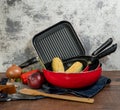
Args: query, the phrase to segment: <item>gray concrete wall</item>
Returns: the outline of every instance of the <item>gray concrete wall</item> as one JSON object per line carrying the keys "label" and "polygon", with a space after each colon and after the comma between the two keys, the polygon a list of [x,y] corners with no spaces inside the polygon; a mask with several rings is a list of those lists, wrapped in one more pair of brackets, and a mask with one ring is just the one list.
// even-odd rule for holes
{"label": "gray concrete wall", "polygon": [[120,63],[119,59],[120,55],[120,2],[119,0],[1,0],[0,3],[0,71],[5,71],[7,67],[14,63],[19,65],[28,59],[34,56],[36,56],[34,50],[31,45],[31,40],[35,34],[36,34],[58,22],[62,20],[67,20],[72,23],[72,24],[74,28],[85,48],[87,52],[86,54],[90,54],[101,44],[106,40],[111,37],[113,38],[114,42],[114,43],[118,42],[118,47],[117,51],[109,56],[108,56],[101,60],[101,61],[103,65],[103,70],[120,70]]}

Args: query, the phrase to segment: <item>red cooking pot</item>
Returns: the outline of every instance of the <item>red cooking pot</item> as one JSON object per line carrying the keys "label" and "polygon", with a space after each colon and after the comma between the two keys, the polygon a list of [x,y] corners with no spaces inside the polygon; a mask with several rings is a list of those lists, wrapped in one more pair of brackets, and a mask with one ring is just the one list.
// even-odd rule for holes
{"label": "red cooking pot", "polygon": [[[113,45],[105,50],[104,50],[97,55],[97,57],[87,56],[79,56],[79,57],[66,60],[63,61],[64,66],[67,66],[67,64],[72,63],[72,65],[74,61],[78,61],[83,59],[84,60],[90,61],[91,62],[90,66],[89,64],[90,70],[86,71],[84,71],[77,73],[69,73],[54,72],[50,70],[47,70],[50,68],[44,69],[43,68],[43,72],[45,77],[48,82],[55,86],[57,86],[63,88],[83,88],[89,86],[93,84],[100,78],[102,71],[102,69],[99,62],[99,58],[100,58],[109,54],[115,51],[117,47],[117,44],[115,44]],[[94,68],[92,66],[97,67],[93,69]],[[92,71],[91,68],[91,66],[92,67]],[[50,67],[50,64],[49,65]]]}
{"label": "red cooking pot", "polygon": [[55,86],[63,88],[83,88],[89,86],[93,84],[99,79],[101,75],[102,69],[100,66],[100,64],[95,70],[87,71],[88,72],[73,73],[68,74],[66,73],[60,73],[62,72],[58,73],[54,72],[49,70],[43,69],[43,72],[46,79],[49,83]]}

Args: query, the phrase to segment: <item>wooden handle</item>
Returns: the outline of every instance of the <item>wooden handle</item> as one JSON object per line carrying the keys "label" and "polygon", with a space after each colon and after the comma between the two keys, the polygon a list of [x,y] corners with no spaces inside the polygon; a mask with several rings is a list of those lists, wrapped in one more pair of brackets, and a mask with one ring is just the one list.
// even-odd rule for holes
{"label": "wooden handle", "polygon": [[61,99],[73,101],[81,102],[90,103],[94,103],[94,99],[92,98],[84,98],[72,96],[63,95],[51,94],[39,91],[31,89],[25,88],[23,90],[22,88],[19,92],[19,93],[28,95],[32,95],[36,96],[39,95],[43,96],[57,99]]}

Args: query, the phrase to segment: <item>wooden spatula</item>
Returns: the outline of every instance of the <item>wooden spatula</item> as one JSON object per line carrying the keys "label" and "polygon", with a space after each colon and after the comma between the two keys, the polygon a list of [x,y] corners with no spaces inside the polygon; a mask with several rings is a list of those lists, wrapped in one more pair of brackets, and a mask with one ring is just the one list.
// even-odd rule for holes
{"label": "wooden spatula", "polygon": [[35,96],[39,96],[39,95],[52,98],[59,99],[67,100],[74,101],[82,102],[89,103],[94,103],[94,99],[92,98],[84,98],[73,96],[63,95],[51,94],[39,91],[32,89],[24,88],[20,90],[19,89],[19,93],[29,95]]}

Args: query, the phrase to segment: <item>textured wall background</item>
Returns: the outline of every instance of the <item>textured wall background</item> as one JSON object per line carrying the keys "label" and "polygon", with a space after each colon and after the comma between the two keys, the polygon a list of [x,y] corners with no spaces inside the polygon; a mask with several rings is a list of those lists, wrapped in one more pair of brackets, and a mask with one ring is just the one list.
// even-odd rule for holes
{"label": "textured wall background", "polygon": [[110,37],[112,37],[115,43],[117,42],[118,43],[118,47],[117,51],[109,56],[108,56],[101,60],[103,64],[103,69],[106,70],[120,70],[120,63],[119,59],[120,55],[120,21],[120,1],[118,0],[1,0],[0,3],[0,71],[5,71],[7,67],[14,63],[16,64],[20,64],[27,60],[27,59],[31,58],[37,55],[35,55],[34,50],[31,45],[31,40],[34,35],[62,20],[67,20],[72,23],[73,26],[81,41],[85,47],[86,50],[89,55],[101,44]]}

